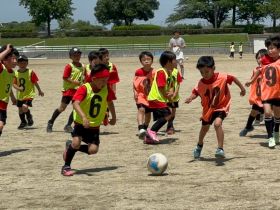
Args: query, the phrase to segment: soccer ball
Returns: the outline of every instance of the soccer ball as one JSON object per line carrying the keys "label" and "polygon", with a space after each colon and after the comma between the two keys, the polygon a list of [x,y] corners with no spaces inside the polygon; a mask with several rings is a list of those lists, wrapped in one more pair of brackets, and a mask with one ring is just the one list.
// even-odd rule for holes
{"label": "soccer ball", "polygon": [[167,159],[163,154],[159,153],[156,153],[149,156],[147,164],[147,167],[149,171],[150,172],[154,175],[159,175],[163,174],[166,169],[168,165],[168,163]]}

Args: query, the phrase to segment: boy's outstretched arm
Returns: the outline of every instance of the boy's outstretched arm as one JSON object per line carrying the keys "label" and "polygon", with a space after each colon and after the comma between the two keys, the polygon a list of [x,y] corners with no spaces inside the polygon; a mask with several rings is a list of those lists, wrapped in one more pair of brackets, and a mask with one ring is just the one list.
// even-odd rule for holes
{"label": "boy's outstretched arm", "polygon": [[115,125],[116,123],[116,114],[114,105],[113,101],[108,101],[108,108],[111,114],[111,119],[109,121],[110,126],[111,125]]}
{"label": "boy's outstretched arm", "polygon": [[44,96],[44,93],[41,89],[38,83],[37,82],[34,84],[37,89],[39,93],[39,96]]}
{"label": "boy's outstretched arm", "polygon": [[189,97],[185,99],[185,103],[190,104],[188,103],[192,103],[190,102],[195,99],[195,97],[196,99],[198,95],[197,95],[193,93],[189,96]]}
{"label": "boy's outstretched arm", "polygon": [[256,70],[256,72],[252,78],[251,79],[251,80],[245,83],[245,86],[249,87],[258,77],[260,74],[260,70],[259,68],[257,72]]}
{"label": "boy's outstretched arm", "polygon": [[246,94],[246,91],[244,87],[239,80],[235,77],[234,78],[233,82],[239,87],[241,91],[240,90],[240,95],[243,96]]}

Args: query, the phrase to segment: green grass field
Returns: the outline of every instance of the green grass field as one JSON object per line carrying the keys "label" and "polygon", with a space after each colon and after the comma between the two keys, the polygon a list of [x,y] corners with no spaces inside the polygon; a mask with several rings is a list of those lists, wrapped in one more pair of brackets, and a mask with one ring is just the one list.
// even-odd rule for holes
{"label": "green grass field", "polygon": [[[0,44],[2,45],[10,43],[16,46],[24,46],[36,43],[45,40],[45,44],[49,46],[68,45],[100,45],[104,44],[108,45],[121,44],[157,44],[168,43],[171,36],[129,36],[125,37],[76,37],[54,38],[18,38],[8,39],[4,38],[0,39]],[[224,42],[232,42],[230,41],[239,42],[247,42],[248,38],[247,34],[207,34],[203,35],[186,35],[182,36],[187,43],[203,43]]]}

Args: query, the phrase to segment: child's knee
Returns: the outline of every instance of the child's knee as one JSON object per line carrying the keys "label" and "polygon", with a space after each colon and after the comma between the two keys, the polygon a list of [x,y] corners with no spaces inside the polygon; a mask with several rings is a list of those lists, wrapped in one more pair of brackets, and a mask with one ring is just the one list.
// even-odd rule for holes
{"label": "child's knee", "polygon": [[214,128],[217,129],[222,127],[222,121],[217,121],[219,122],[214,122]]}
{"label": "child's knee", "polygon": [[88,153],[89,155],[96,154],[98,151],[99,147],[95,145],[90,145],[88,149]]}

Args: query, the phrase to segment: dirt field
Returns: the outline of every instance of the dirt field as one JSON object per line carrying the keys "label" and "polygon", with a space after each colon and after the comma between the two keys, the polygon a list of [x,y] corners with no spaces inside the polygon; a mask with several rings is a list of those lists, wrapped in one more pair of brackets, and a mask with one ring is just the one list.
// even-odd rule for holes
{"label": "dirt field", "polygon": [[[131,82],[136,68],[140,67],[138,58],[110,58],[118,66],[121,81],[117,87],[118,99],[115,104],[117,113],[117,126],[102,127],[101,143],[99,153],[90,157],[78,152],[74,158],[72,168],[77,170],[73,177],[63,177],[60,172],[63,163],[62,156],[66,141],[71,136],[62,131],[71,110],[70,105],[65,112],[59,116],[54,125],[54,132],[50,134],[46,133],[46,124],[54,109],[58,107],[61,98],[62,74],[64,66],[70,60],[30,60],[30,67],[34,69],[39,76],[41,88],[45,93],[45,97],[38,97],[34,100],[32,111],[35,123],[32,128],[21,131],[17,130],[19,119],[16,107],[9,105],[7,124],[0,139],[0,209],[180,209],[280,209],[279,151],[279,145],[273,151],[267,147],[265,136],[265,126],[259,126],[245,138],[239,138],[239,131],[244,127],[250,109],[247,99],[248,95],[240,98],[238,87],[233,84],[230,88],[232,95],[232,102],[230,115],[224,120],[226,160],[216,160],[214,156],[217,144],[214,128],[207,134],[201,160],[194,162],[192,151],[197,142],[200,125],[199,119],[201,111],[199,98],[188,105],[183,103],[184,99],[190,94],[192,88],[201,76],[195,67],[198,56],[191,56],[185,64],[186,70],[186,78],[182,85],[180,93],[182,99],[175,122],[176,134],[171,136],[161,136],[162,143],[158,145],[146,145],[137,138],[136,108],[133,98]],[[256,63],[253,55],[245,55],[243,59],[230,60],[225,56],[215,56],[217,71],[230,73],[236,76],[244,83],[251,76],[251,72]],[[149,175],[146,166],[147,157],[156,151],[165,154],[169,161],[169,167],[164,175],[157,177]],[[157,58],[155,58],[155,67],[159,67]]]}

